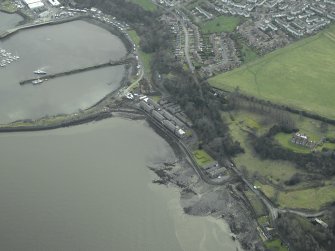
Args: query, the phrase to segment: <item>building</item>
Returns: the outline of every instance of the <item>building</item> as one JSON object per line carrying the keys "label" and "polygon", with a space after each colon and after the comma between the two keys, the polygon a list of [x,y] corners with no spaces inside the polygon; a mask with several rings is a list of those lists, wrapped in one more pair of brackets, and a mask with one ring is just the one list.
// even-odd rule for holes
{"label": "building", "polygon": [[60,4],[58,0],[48,0],[51,5],[54,6],[59,6]]}
{"label": "building", "polygon": [[296,133],[292,135],[291,141],[292,143],[306,147],[312,148],[315,147],[316,143],[316,142],[310,140],[305,134],[300,133]]}
{"label": "building", "polygon": [[36,9],[44,7],[44,5],[41,0],[23,0],[26,5],[31,9]]}

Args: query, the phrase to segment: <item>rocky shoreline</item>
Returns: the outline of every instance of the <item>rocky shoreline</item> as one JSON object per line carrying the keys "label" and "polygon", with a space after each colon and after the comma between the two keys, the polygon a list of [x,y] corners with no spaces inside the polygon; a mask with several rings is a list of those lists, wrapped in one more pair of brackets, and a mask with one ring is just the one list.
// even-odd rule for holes
{"label": "rocky shoreline", "polygon": [[189,215],[198,216],[211,216],[218,220],[223,220],[228,223],[232,234],[232,239],[237,239],[244,250],[265,250],[261,240],[256,229],[258,225],[249,207],[239,195],[234,187],[238,185],[240,181],[233,182],[226,185],[217,186],[208,184],[201,180],[192,167],[190,163],[186,160],[178,146],[173,140],[163,133],[159,132],[158,128],[152,127],[156,132],[167,141],[174,151],[178,160],[169,160],[162,163],[153,163],[147,167],[159,177],[152,182],[156,184],[169,186],[171,185],[178,187],[180,191],[180,203],[185,213]]}
{"label": "rocky shoreline", "polygon": [[[161,185],[173,185],[179,188],[180,192],[180,203],[185,213],[194,216],[211,216],[219,220],[224,220],[229,224],[233,239],[237,239],[244,250],[265,250],[256,230],[257,224],[248,206],[239,197],[232,188],[235,184],[219,185],[221,186],[210,185],[201,180],[183,154],[179,146],[175,141],[162,131],[158,127],[151,125],[152,129],[154,130],[169,143],[177,158],[176,160],[169,160],[162,163],[151,164],[148,168],[159,177],[152,182]],[[6,133],[7,132],[32,131],[49,130],[63,127],[67,127],[115,117],[120,117],[133,120],[144,120],[146,116],[137,110],[126,107],[119,106],[108,111],[91,114],[72,121],[65,121],[44,126],[35,125],[16,127],[4,127],[0,128],[0,132]]]}

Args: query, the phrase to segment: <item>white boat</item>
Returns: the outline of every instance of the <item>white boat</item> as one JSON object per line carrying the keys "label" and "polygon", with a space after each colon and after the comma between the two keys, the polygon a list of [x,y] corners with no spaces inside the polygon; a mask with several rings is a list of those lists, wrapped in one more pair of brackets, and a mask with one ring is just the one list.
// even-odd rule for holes
{"label": "white boat", "polygon": [[45,80],[39,79],[35,79],[37,80],[33,80],[32,83],[34,85],[36,85],[41,83]]}
{"label": "white boat", "polygon": [[34,71],[35,74],[38,74],[43,75],[48,73],[40,69]]}

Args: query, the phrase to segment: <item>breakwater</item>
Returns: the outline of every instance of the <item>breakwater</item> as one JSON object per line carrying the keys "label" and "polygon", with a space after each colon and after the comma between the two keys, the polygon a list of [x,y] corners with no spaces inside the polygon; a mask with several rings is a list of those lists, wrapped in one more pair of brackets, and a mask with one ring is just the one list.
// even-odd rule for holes
{"label": "breakwater", "polygon": [[88,71],[111,66],[124,65],[129,63],[132,62],[133,58],[124,58],[126,59],[122,59],[115,61],[111,61],[99,64],[92,66],[85,67],[68,71],[57,73],[53,74],[41,75],[35,78],[20,81],[20,85],[31,84],[33,84],[33,81],[40,80],[44,81],[49,79],[53,79],[58,77],[70,75],[80,73],[86,71]]}

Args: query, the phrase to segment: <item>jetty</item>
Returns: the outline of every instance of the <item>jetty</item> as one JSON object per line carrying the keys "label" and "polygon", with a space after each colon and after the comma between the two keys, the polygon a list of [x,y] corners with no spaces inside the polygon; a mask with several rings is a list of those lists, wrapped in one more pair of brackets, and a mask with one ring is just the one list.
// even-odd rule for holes
{"label": "jetty", "polygon": [[63,72],[52,74],[48,74],[41,76],[36,76],[36,78],[29,79],[21,81],[20,80],[20,85],[31,84],[33,84],[34,81],[41,80],[43,81],[56,78],[59,77],[66,76],[83,72],[111,66],[123,65],[127,64],[134,60],[134,58],[130,57],[129,57],[114,61],[110,60],[110,61],[92,66],[85,67]]}

